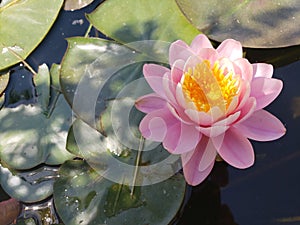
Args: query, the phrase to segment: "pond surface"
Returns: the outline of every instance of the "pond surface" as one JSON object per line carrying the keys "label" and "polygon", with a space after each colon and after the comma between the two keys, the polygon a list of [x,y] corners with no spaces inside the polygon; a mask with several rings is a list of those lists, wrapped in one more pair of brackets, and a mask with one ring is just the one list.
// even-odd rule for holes
{"label": "pond surface", "polygon": [[[245,170],[239,170],[220,162],[216,163],[214,170],[205,182],[191,189],[191,195],[182,211],[182,215],[177,224],[182,225],[232,225],[236,224],[245,225],[257,225],[300,224],[300,140],[299,136],[300,120],[300,51],[293,62],[275,69],[274,77],[283,80],[284,88],[280,95],[272,104],[268,106],[267,110],[278,117],[286,125],[287,133],[280,139],[275,141],[262,143],[252,141],[256,155],[255,165]],[[90,12],[101,2],[96,0],[93,4],[81,10],[70,12],[62,11],[50,32],[41,44],[31,55],[27,61],[35,70],[41,63],[47,63],[50,67],[51,63],[60,63],[67,46],[65,38],[84,35],[89,25],[83,14]],[[100,33],[93,29],[90,35],[103,37]],[[7,198],[0,189],[1,199]]]}

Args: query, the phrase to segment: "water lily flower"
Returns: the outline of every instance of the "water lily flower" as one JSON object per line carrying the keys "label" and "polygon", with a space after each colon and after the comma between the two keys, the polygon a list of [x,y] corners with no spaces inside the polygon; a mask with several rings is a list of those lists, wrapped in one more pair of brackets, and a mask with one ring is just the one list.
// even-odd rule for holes
{"label": "water lily flower", "polygon": [[144,77],[154,92],[138,98],[135,105],[138,109],[146,114],[140,124],[139,129],[144,137],[151,140],[161,142],[166,150],[173,154],[180,154],[185,178],[188,184],[196,185],[202,182],[209,174],[213,167],[217,155],[229,164],[240,169],[247,168],[253,165],[255,156],[253,148],[249,139],[260,141],[269,141],[277,139],[284,135],[286,130],[280,120],[262,108],[271,103],[281,92],[283,85],[281,80],[272,78],[273,70],[272,65],[264,63],[251,64],[243,55],[242,46],[238,41],[231,39],[225,40],[215,49],[205,35],[199,34],[192,42],[190,46],[180,40],[174,42],[170,45],[169,54],[169,60],[170,68],[155,64],[145,64],[143,68]]}

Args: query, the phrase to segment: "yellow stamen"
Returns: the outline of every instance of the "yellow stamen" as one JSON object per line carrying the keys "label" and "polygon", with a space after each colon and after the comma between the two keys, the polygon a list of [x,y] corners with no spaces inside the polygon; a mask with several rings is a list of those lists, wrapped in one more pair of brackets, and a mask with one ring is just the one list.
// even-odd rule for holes
{"label": "yellow stamen", "polygon": [[194,68],[189,68],[187,72],[185,72],[183,77],[182,88],[186,101],[194,103],[198,111],[208,112],[212,107],[217,106],[224,112],[229,106],[234,96],[238,95],[239,87],[239,81],[232,72],[225,72],[220,66],[218,62],[216,62],[211,69],[210,62],[207,60],[205,60],[193,67]]}

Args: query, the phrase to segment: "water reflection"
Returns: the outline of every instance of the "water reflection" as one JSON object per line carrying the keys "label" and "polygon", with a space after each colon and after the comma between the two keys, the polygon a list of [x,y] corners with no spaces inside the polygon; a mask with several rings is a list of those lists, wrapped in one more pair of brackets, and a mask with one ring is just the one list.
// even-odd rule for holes
{"label": "water reflection", "polygon": [[214,167],[211,174],[204,182],[197,186],[192,189],[191,197],[188,202],[184,210],[184,212],[178,223],[178,225],[218,225],[238,225],[235,221],[234,216],[231,211],[229,207],[226,203],[222,203],[221,189],[227,185],[229,181],[228,178],[228,165],[224,162],[217,162]]}

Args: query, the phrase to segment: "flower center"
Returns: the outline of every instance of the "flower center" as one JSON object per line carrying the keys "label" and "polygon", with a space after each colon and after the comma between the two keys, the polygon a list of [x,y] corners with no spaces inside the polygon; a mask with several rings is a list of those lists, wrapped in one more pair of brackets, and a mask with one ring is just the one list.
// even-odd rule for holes
{"label": "flower center", "polygon": [[205,60],[193,67],[194,68],[189,68],[187,72],[185,72],[183,77],[182,88],[186,101],[194,103],[198,111],[208,112],[213,106],[218,106],[224,113],[229,106],[234,96],[238,95],[239,89],[239,82],[238,78],[234,77],[231,71],[225,73],[224,69],[220,68],[218,61],[215,62],[212,68],[211,68],[209,60]]}

